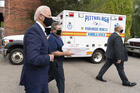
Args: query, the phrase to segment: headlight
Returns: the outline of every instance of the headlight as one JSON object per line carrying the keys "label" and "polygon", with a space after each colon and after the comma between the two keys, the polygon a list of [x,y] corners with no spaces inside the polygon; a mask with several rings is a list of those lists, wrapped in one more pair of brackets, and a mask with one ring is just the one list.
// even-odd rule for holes
{"label": "headlight", "polygon": [[10,41],[6,40],[5,39],[4,44],[8,44],[9,42]]}
{"label": "headlight", "polygon": [[13,42],[13,40],[3,39],[2,41],[2,45],[6,46],[8,43]]}
{"label": "headlight", "polygon": [[4,45],[4,46],[9,43],[9,40],[5,39],[2,40],[2,45]]}
{"label": "headlight", "polygon": [[128,41],[124,43],[126,44],[124,45],[129,45],[129,41]]}

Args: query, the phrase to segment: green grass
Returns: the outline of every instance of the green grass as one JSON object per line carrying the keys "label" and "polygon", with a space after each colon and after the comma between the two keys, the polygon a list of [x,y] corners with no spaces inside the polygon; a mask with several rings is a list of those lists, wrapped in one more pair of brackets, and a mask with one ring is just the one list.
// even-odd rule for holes
{"label": "green grass", "polygon": [[1,27],[5,28],[4,27],[4,22],[1,22]]}

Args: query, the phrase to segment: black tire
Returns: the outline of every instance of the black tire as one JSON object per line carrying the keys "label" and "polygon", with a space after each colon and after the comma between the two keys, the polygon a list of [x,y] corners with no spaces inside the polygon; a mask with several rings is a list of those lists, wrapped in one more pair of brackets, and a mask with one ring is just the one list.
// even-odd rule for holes
{"label": "black tire", "polygon": [[24,63],[24,58],[23,49],[19,48],[16,48],[12,50],[9,55],[9,59],[11,63],[11,64],[16,65],[20,65]]}
{"label": "black tire", "polygon": [[128,55],[131,56],[134,54],[132,52],[128,52]]}
{"label": "black tire", "polygon": [[[91,55],[90,62],[96,64],[97,64],[101,63],[104,59],[105,57],[104,52],[100,50],[95,50],[97,51],[93,52],[92,57]],[[99,57],[100,57],[100,58],[99,59]]]}

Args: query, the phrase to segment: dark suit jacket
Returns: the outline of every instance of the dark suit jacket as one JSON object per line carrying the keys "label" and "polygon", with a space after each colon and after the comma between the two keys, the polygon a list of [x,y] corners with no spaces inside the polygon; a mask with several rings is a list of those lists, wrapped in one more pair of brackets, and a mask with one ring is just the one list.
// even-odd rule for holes
{"label": "dark suit jacket", "polygon": [[[56,34],[51,33],[50,35],[49,33],[49,39],[48,40],[49,46],[49,50],[51,53],[57,51],[61,51],[62,52],[63,51],[62,48],[64,44],[63,43],[62,39],[58,36],[54,35]],[[50,64],[57,64],[58,67],[63,66],[63,62],[62,61],[64,60],[64,56],[55,56],[55,59],[54,60],[56,61]]]}
{"label": "dark suit jacket", "polygon": [[48,54],[48,42],[45,35],[40,26],[36,23],[34,24],[29,28],[25,34],[24,39],[24,64],[21,76],[20,85],[33,86],[40,86],[45,85],[46,87],[48,80],[48,72],[50,60],[50,58]]}
{"label": "dark suit jacket", "polygon": [[127,53],[125,48],[121,37],[115,32],[113,33],[112,34],[109,38],[108,40],[106,53],[106,57],[110,59],[117,60],[127,61],[128,60]]}

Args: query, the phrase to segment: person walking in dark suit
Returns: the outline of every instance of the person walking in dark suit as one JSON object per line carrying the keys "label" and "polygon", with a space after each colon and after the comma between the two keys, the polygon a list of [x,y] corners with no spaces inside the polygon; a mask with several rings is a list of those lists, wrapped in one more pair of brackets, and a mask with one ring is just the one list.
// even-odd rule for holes
{"label": "person walking in dark suit", "polygon": [[57,84],[58,90],[59,93],[64,93],[65,91],[65,80],[64,75],[63,64],[64,56],[70,56],[74,54],[72,53],[71,53],[68,51],[63,52],[62,50],[62,46],[64,45],[62,40],[60,36],[61,36],[61,24],[58,22],[54,22],[51,27],[51,33],[48,37],[49,46],[49,50],[54,56],[55,54],[54,61],[54,62],[50,64],[49,75],[49,82],[55,79]]}
{"label": "person walking in dark suit", "polygon": [[47,38],[45,32],[45,28],[46,26],[50,26],[52,24],[51,11],[49,7],[47,6],[40,6],[36,11],[34,16],[34,20],[36,21],[26,32],[24,38],[24,65],[22,71],[20,82],[20,85],[24,85],[26,93],[49,93],[48,88],[48,83],[45,82],[48,82],[48,72],[50,61],[54,62],[52,61],[54,60],[54,56],[53,54],[49,54],[48,49],[48,42],[46,38]]}
{"label": "person walking in dark suit", "polygon": [[112,34],[109,38],[108,40],[106,54],[106,62],[103,66],[99,72],[99,73],[96,77],[96,79],[104,82],[108,82],[107,81],[103,79],[103,76],[104,74],[113,63],[116,67],[119,75],[122,81],[122,85],[127,86],[134,86],[136,85],[135,81],[134,83],[129,82],[128,79],[125,74],[124,69],[124,61],[127,61],[128,59],[127,53],[123,43],[122,39],[120,35],[123,31],[123,30],[122,26],[118,25],[115,28],[115,32],[113,33]]}

